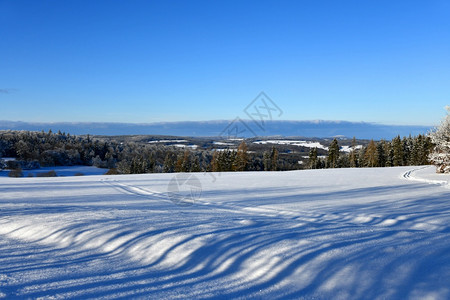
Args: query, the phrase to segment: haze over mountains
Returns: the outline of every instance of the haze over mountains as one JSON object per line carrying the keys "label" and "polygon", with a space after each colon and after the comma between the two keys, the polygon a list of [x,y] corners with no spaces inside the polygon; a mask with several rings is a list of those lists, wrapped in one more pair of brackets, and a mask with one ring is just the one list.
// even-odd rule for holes
{"label": "haze over mountains", "polygon": [[331,137],[340,136],[350,138],[354,136],[360,139],[391,139],[398,135],[403,136],[424,134],[433,128],[429,126],[399,125],[389,125],[373,123],[340,121],[293,121],[277,120],[260,123],[250,120],[237,119],[233,120],[170,122],[164,122],[141,124],[143,123],[118,123],[96,122],[77,122],[41,123],[13,121],[0,121],[0,130],[13,130],[46,131],[51,130],[55,132],[59,131],[77,135],[87,134],[96,135],[138,135],[145,134],[201,137],[206,136],[210,137],[219,136],[234,138],[244,138],[259,136],[278,136]]}

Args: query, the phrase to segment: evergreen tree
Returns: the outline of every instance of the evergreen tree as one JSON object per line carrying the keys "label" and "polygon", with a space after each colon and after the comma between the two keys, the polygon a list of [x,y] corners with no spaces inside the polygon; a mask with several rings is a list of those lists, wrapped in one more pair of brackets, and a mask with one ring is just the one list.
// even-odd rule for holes
{"label": "evergreen tree", "polygon": [[377,166],[380,167],[385,167],[386,165],[386,161],[385,146],[386,142],[383,140],[381,140],[381,141],[377,143],[376,150],[376,154],[378,162],[377,161]]}
{"label": "evergreen tree", "polygon": [[350,165],[349,156],[347,155],[340,155],[338,162],[338,166],[341,168],[346,168],[350,167]]}
{"label": "evergreen tree", "polygon": [[391,142],[386,142],[384,145],[384,151],[386,155],[386,164],[385,162],[386,167],[392,167],[394,164],[394,153],[393,149],[392,144]]}
{"label": "evergreen tree", "polygon": [[403,164],[404,166],[411,165],[411,156],[413,145],[413,140],[411,136],[411,134],[408,138],[404,137],[402,140],[403,148]]}
{"label": "evergreen tree", "polygon": [[271,171],[277,171],[278,169],[278,150],[274,147],[272,147],[272,150],[270,158],[271,160]]}
{"label": "evergreen tree", "polygon": [[242,142],[239,146],[237,151],[236,158],[234,164],[234,170],[237,171],[245,171],[247,170],[248,160],[248,152],[247,154],[248,149],[246,144],[243,140]]}
{"label": "evergreen tree", "polygon": [[270,152],[269,154],[266,150],[263,155],[263,160],[264,170],[266,171],[270,171],[271,169],[271,159]]}
{"label": "evergreen tree", "polygon": [[356,139],[357,138],[353,137],[351,146],[351,150],[349,154],[349,167],[353,168],[358,167],[358,159],[356,151]]}
{"label": "evergreen tree", "polygon": [[183,158],[181,164],[181,172],[190,172],[191,170],[191,156],[189,151],[187,149],[184,153]]}
{"label": "evergreen tree", "polygon": [[198,156],[194,156],[196,157],[193,157],[191,165],[191,172],[199,172],[201,171],[200,162]]}
{"label": "evergreen tree", "polygon": [[357,150],[352,149],[350,153],[349,154],[349,166],[350,168],[354,168],[358,167],[358,155],[356,151]]}
{"label": "evergreen tree", "polygon": [[318,164],[318,159],[317,148],[315,147],[313,148],[311,148],[309,152],[309,163],[308,161],[309,168],[314,169],[316,169]]}
{"label": "evergreen tree", "polygon": [[411,160],[412,160],[411,164],[416,165],[425,165],[429,163],[428,158],[429,154],[432,149],[432,145],[431,140],[430,138],[422,135],[418,135],[414,140],[413,142],[413,146],[411,156]]}
{"label": "evergreen tree", "polygon": [[372,140],[371,140],[368,145],[365,152],[365,158],[366,166],[369,167],[377,167],[378,158],[377,157],[377,147],[374,141]]}
{"label": "evergreen tree", "polygon": [[403,166],[403,159],[404,161],[403,152],[403,144],[401,139],[399,135],[392,140],[393,156],[393,166]]}
{"label": "evergreen tree", "polygon": [[328,163],[328,167],[333,168],[337,168],[338,166],[339,152],[340,148],[338,142],[336,138],[335,137],[329,147],[328,153],[328,157],[327,161]]}
{"label": "evergreen tree", "polygon": [[183,172],[183,167],[184,155],[185,154],[181,153],[179,155],[178,153],[177,160],[175,166],[175,172]]}
{"label": "evergreen tree", "polygon": [[170,152],[168,152],[165,157],[163,169],[164,174],[165,173],[171,173],[175,171],[176,157],[176,156],[174,153]]}
{"label": "evergreen tree", "polygon": [[219,153],[218,151],[214,151],[212,159],[211,158],[210,168],[212,172],[220,172],[219,159]]}
{"label": "evergreen tree", "polygon": [[423,145],[424,147],[423,139],[421,135],[418,135],[413,141],[410,158],[409,164],[412,165],[420,165],[422,161],[421,156],[422,156],[424,152]]}

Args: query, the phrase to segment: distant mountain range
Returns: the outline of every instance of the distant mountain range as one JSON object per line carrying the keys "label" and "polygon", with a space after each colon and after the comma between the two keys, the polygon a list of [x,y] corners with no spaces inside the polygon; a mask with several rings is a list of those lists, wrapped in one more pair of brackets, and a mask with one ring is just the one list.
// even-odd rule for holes
{"label": "distant mountain range", "polygon": [[94,135],[166,135],[200,137],[212,137],[221,136],[229,138],[245,138],[258,136],[309,137],[325,138],[330,137],[355,137],[361,139],[391,139],[397,135],[404,136],[422,134],[426,133],[432,128],[425,126],[397,125],[387,125],[374,123],[339,121],[284,121],[280,120],[274,121],[257,122],[252,120],[235,119],[235,120],[171,122],[164,122],[143,124],[137,123],[112,123],[90,122],[71,123],[67,122],[53,123],[40,123],[13,121],[0,121],[0,130],[12,130],[47,131],[51,130],[55,132],[59,131],[77,135],[89,134]]}

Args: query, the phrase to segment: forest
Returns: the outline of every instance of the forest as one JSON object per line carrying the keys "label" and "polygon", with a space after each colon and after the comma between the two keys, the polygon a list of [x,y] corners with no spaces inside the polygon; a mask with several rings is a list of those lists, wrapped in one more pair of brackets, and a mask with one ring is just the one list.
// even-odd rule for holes
{"label": "forest", "polygon": [[[348,151],[342,151],[339,139],[334,137],[327,150],[311,147],[306,157],[294,151],[284,149],[283,145],[259,145],[256,149],[250,141],[242,140],[237,148],[219,149],[176,147],[172,145],[153,144],[112,138],[105,139],[88,136],[77,136],[62,132],[0,131],[0,168],[14,170],[14,174],[21,174],[16,170],[46,167],[82,165],[104,168],[107,174],[124,174],[192,172],[265,171],[280,171],[306,169],[362,167],[385,167],[430,164],[428,157],[434,146],[429,137],[424,135],[402,137],[398,136],[391,140],[369,141],[364,145],[357,145],[355,137]],[[307,158],[300,162],[299,157]],[[249,145],[253,147],[250,152]]]}

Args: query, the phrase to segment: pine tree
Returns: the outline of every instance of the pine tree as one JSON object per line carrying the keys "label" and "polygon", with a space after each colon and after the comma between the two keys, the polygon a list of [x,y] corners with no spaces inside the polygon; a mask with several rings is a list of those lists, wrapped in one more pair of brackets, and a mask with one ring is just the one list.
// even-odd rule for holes
{"label": "pine tree", "polygon": [[386,157],[386,161],[385,166],[387,167],[391,167],[393,166],[394,154],[393,148],[391,142],[385,142],[384,147],[385,148],[384,150]]}
{"label": "pine tree", "polygon": [[351,150],[349,154],[349,167],[353,168],[358,167],[358,158],[356,152],[356,139],[357,138],[353,137],[351,146]]}
{"label": "pine tree", "polygon": [[422,159],[424,165],[429,164],[432,162],[429,159],[429,157],[433,150],[435,146],[432,141],[430,136],[424,136],[424,151]]}
{"label": "pine tree", "polygon": [[236,171],[245,171],[247,170],[248,160],[248,152],[247,154],[248,149],[246,143],[243,141],[239,146],[237,151],[236,158],[234,162],[233,169]]}
{"label": "pine tree", "polygon": [[183,172],[183,167],[184,155],[182,154],[180,154],[177,156],[177,160],[175,166],[175,172]]}
{"label": "pine tree", "polygon": [[211,158],[210,168],[212,172],[220,172],[219,159],[219,153],[218,151],[214,151],[212,159]]}
{"label": "pine tree", "polygon": [[338,142],[336,138],[335,137],[330,145],[328,152],[328,157],[327,161],[328,163],[328,167],[333,168],[339,167],[338,166],[339,152],[340,148]]}
{"label": "pine tree", "polygon": [[340,155],[338,162],[338,166],[341,168],[346,168],[350,167],[350,165],[349,156],[347,155]]}
{"label": "pine tree", "polygon": [[271,170],[273,171],[277,171],[278,169],[278,150],[274,147],[272,147],[272,150],[270,158],[271,158]]}
{"label": "pine tree", "polygon": [[271,169],[271,161],[270,152],[269,154],[266,150],[263,155],[263,160],[264,170],[266,171],[270,171]]}
{"label": "pine tree", "polygon": [[175,171],[175,164],[176,156],[174,153],[170,152],[168,152],[165,157],[163,169],[164,174],[165,173],[171,173]]}
{"label": "pine tree", "polygon": [[408,138],[404,137],[402,140],[403,148],[403,164],[404,166],[411,165],[411,157],[413,145],[413,139],[410,134],[410,136]]}
{"label": "pine tree", "polygon": [[403,166],[403,159],[404,161],[403,152],[403,144],[401,139],[399,135],[392,140],[393,156],[393,166]]}
{"label": "pine tree", "polygon": [[372,140],[371,140],[368,145],[366,149],[365,156],[365,160],[367,168],[368,167],[377,167],[378,158],[377,157],[377,148],[375,142]]}
{"label": "pine tree", "polygon": [[430,160],[436,167],[436,173],[450,173],[450,107],[447,105],[447,115],[445,119],[441,122],[440,126],[430,133],[431,142],[435,144],[433,151],[429,156]]}
{"label": "pine tree", "polygon": [[309,168],[314,169],[316,169],[317,168],[318,160],[317,148],[315,147],[313,148],[311,148],[309,152],[309,160],[308,165],[309,163]]}
{"label": "pine tree", "polygon": [[191,168],[190,171],[193,172],[199,172],[201,171],[200,162],[198,156],[195,156],[192,160],[191,164]]}
{"label": "pine tree", "polygon": [[183,158],[181,165],[182,172],[190,172],[191,170],[191,156],[189,151],[187,149],[184,153]]}
{"label": "pine tree", "polygon": [[413,141],[412,150],[411,148],[410,162],[409,160],[410,165],[421,165],[422,160],[421,157],[424,151],[423,146],[424,146],[423,139],[421,135],[418,135]]}
{"label": "pine tree", "polygon": [[385,146],[386,142],[383,140],[381,140],[381,141],[377,143],[377,148],[376,152],[378,163],[377,161],[377,166],[380,167],[385,167],[386,165],[386,161]]}
{"label": "pine tree", "polygon": [[349,155],[349,166],[350,168],[354,168],[358,167],[358,153],[357,155],[356,150],[352,149]]}

